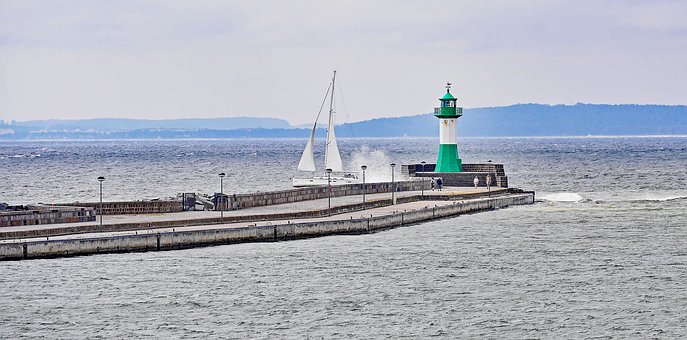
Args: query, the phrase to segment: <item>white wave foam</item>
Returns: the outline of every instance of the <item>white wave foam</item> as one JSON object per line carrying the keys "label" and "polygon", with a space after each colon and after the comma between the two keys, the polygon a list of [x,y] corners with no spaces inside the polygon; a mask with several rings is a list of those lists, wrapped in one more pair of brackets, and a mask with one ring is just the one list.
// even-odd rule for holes
{"label": "white wave foam", "polygon": [[661,202],[670,201],[674,200],[687,199],[687,196],[683,195],[670,195],[655,193],[647,193],[639,197],[629,199],[629,201],[652,201]]}
{"label": "white wave foam", "polygon": [[576,193],[563,192],[561,193],[553,193],[541,196],[540,198],[543,200],[559,202],[578,202],[584,200],[584,198],[580,195]]}
{"label": "white wave foam", "polygon": [[[363,146],[353,152],[350,164],[355,167],[351,171],[356,172],[360,172],[360,166],[365,165],[368,167],[365,173],[366,181],[369,183],[382,182],[387,182],[391,181],[391,170],[390,166],[391,160],[382,150],[372,150],[367,146]],[[396,167],[396,171],[398,171],[400,167]],[[398,178],[399,173],[397,172],[396,174]]]}
{"label": "white wave foam", "polygon": [[32,153],[20,154],[16,154],[12,156],[9,156],[9,158],[32,158],[41,157],[41,155],[37,153],[31,152]]}

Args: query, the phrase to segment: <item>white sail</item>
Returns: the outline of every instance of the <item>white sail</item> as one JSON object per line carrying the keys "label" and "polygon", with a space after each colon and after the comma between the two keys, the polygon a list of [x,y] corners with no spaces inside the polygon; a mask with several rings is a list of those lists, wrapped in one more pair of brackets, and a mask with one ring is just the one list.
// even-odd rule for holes
{"label": "white sail", "polygon": [[339,151],[335,135],[334,128],[334,123],[333,112],[330,111],[329,119],[329,123],[327,131],[326,147],[325,154],[325,168],[331,169],[335,172],[341,172],[343,169],[342,162]]}
{"label": "white sail", "polygon": [[328,88],[319,111],[316,118],[308,141],[302,155],[298,165],[298,171],[316,171],[314,159],[314,139],[318,121],[327,98],[333,85],[331,83]]}
{"label": "white sail", "polygon": [[311,132],[310,137],[308,141],[301,157],[300,161],[298,165],[298,171],[316,171],[314,157],[313,149],[314,139],[317,123],[316,121]]}
{"label": "white sail", "polygon": [[[343,166],[334,131],[335,121],[334,117],[335,113],[334,104],[334,88],[336,76],[336,71],[334,71],[334,75],[321,106],[316,119],[309,138],[298,165],[298,170],[303,171],[316,171],[313,152],[315,134],[319,118],[328,98],[330,102],[326,141],[325,146],[325,168],[339,173],[343,172]],[[359,183],[359,180],[355,175],[349,174],[327,174],[323,176],[308,178],[292,178],[292,183],[294,187],[303,187],[329,185],[339,185]]]}
{"label": "white sail", "polygon": [[335,172],[341,172],[343,169],[342,163],[334,131],[334,102],[336,71],[335,69],[332,81],[332,87],[330,102],[330,107],[328,120],[327,133],[325,152],[325,169],[331,169]]}

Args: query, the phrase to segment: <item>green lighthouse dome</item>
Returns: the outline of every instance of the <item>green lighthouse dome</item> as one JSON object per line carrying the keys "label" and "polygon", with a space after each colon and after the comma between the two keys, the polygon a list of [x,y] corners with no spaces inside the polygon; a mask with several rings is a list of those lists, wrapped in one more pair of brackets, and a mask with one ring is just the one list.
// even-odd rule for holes
{"label": "green lighthouse dome", "polygon": [[447,89],[447,91],[445,95],[441,98],[439,99],[443,101],[446,100],[458,100],[450,93],[450,89]]}
{"label": "green lighthouse dome", "polygon": [[462,108],[458,108],[456,105],[457,98],[455,98],[450,92],[450,88],[451,84],[449,81],[446,86],[446,92],[443,97],[439,99],[441,103],[441,107],[435,109],[434,115],[438,118],[457,118],[462,116]]}

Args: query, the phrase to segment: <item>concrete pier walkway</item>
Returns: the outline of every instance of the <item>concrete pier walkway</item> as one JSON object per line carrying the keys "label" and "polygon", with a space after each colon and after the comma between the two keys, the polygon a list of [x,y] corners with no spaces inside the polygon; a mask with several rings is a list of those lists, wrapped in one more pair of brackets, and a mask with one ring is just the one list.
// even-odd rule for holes
{"label": "concrete pier walkway", "polygon": [[[175,221],[184,223],[176,225],[180,227],[190,224],[189,221],[197,220],[200,225],[209,225],[213,219],[218,221],[222,213],[227,221],[235,217],[266,216],[282,214],[303,215],[307,212],[327,210],[329,205],[327,198],[298,202],[256,207],[221,212],[219,211],[190,211],[170,213],[110,215],[103,216],[103,226],[120,225],[126,230],[126,225],[145,224],[159,222],[168,222],[173,226]],[[87,227],[99,227],[99,215],[96,221],[70,223],[62,223],[5,227],[0,228],[0,242],[15,238],[22,238],[26,239],[28,235],[42,231],[59,230],[66,228]],[[488,193],[486,188],[447,187],[441,190],[411,191],[395,192],[397,200],[413,196],[424,195],[428,198],[440,196],[461,196]],[[353,196],[332,197],[331,202],[332,210],[336,211],[338,207],[354,204],[362,203],[362,195],[351,195]],[[391,199],[391,192],[378,194],[366,195],[366,200],[372,209],[374,203]],[[491,193],[497,195],[508,190],[504,188],[492,188]],[[296,219],[297,215],[290,218],[282,218],[270,219],[270,221]],[[14,237],[10,235],[21,235],[25,236]],[[251,221],[251,219],[244,219],[244,221]],[[53,236],[46,233],[45,236]]]}
{"label": "concrete pier walkway", "polygon": [[[218,223],[219,212],[192,212],[146,215],[132,215],[106,216],[105,223],[120,223],[127,228],[112,230],[92,230],[100,226],[92,222],[51,225],[38,225],[1,228],[0,233],[15,232],[29,237],[13,237],[0,240],[0,259],[18,259],[80,255],[99,253],[177,249],[216,244],[263,241],[275,241],[293,238],[312,237],[336,234],[365,233],[438,218],[520,204],[530,204],[534,202],[534,193],[519,193],[500,188],[493,190],[488,196],[484,188],[446,188],[441,191],[425,191],[425,197],[421,199],[419,191],[397,192],[395,197],[408,201],[390,206],[391,193],[368,195],[369,209],[346,211],[328,216],[322,216],[321,212],[328,207],[327,199],[293,203],[224,212],[225,218],[244,216],[247,220]],[[345,207],[362,202],[362,196],[332,197],[332,211],[336,207]],[[31,237],[34,233],[64,230],[79,227],[90,231],[40,237]],[[286,219],[279,218],[250,221],[252,216],[269,216],[286,212],[291,217]],[[311,211],[317,211],[320,216],[308,216]],[[157,227],[145,228],[148,223]],[[203,223],[207,218],[212,223]],[[199,223],[186,223],[193,220]],[[183,222],[182,226],[174,223]]]}

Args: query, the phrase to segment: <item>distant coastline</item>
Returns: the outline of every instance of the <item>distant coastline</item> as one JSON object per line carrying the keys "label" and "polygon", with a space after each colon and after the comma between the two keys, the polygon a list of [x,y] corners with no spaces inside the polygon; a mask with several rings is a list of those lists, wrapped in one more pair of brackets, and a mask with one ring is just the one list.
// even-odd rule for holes
{"label": "distant coastline", "polygon": [[[162,141],[198,141],[247,140],[251,139],[258,140],[301,140],[304,138],[272,137],[267,138],[259,137],[245,137],[241,138],[135,138],[87,139],[83,138],[75,139],[69,139],[65,138],[57,139],[0,139],[0,143],[27,142],[27,143],[56,142],[110,142],[114,141],[131,142],[142,141],[140,142]],[[484,139],[512,139],[514,140],[523,139],[612,139],[645,138],[687,138],[687,134],[682,135],[630,135],[566,136],[469,136],[460,138],[477,140]],[[398,137],[343,137],[342,140],[378,140],[401,139],[416,139],[420,140],[429,139],[435,139],[435,137],[429,136],[412,137],[406,136]],[[325,140],[319,137],[315,140]]]}
{"label": "distant coastline", "polygon": [[[562,105],[518,104],[509,106],[465,109],[464,114],[458,121],[458,134],[463,137],[598,137],[625,136],[687,136],[687,105],[644,105],[624,104],[620,105],[588,104]],[[233,117],[229,118],[153,120],[121,119],[57,120],[14,122],[0,121],[0,140],[47,140],[192,139],[263,138],[307,138],[310,129],[290,126],[288,122],[274,118]],[[439,136],[435,118],[431,113],[410,116],[381,118],[337,125],[337,135],[342,138],[433,137]],[[324,137],[326,129],[319,128],[315,137]]]}

